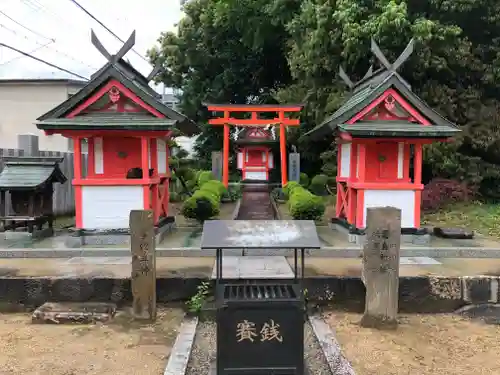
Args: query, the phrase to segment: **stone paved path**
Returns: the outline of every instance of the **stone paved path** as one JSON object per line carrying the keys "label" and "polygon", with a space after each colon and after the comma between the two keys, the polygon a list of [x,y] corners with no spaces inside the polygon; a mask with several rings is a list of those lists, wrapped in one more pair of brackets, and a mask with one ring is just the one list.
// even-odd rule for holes
{"label": "stone paved path", "polygon": [[[273,278],[293,278],[293,272],[289,264],[284,256],[224,256],[222,274],[223,278],[239,279],[244,278],[258,279]],[[215,265],[212,274],[212,278],[215,278],[216,272]]]}
{"label": "stone paved path", "polygon": [[[242,279],[247,278],[251,279],[280,278],[293,278],[293,271],[288,262],[284,256],[223,256],[223,268],[222,272],[223,278],[236,279]],[[403,257],[399,260],[401,265],[413,265],[417,266],[428,265],[440,265],[441,263],[433,258],[425,257]],[[215,278],[216,274],[215,263],[212,273],[212,278]]]}

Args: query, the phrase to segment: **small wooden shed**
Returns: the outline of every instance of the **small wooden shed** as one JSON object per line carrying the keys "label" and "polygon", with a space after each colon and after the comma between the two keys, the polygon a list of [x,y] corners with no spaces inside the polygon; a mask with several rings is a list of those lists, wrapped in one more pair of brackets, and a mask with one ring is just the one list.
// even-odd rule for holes
{"label": "small wooden shed", "polygon": [[[0,231],[11,230],[25,226],[31,234],[35,226],[40,231],[45,223],[52,229],[53,215],[53,183],[65,183],[67,179],[58,166],[63,158],[55,157],[5,157],[3,160],[4,168],[0,175]],[[9,210],[6,198],[6,192],[9,192],[11,205]]]}

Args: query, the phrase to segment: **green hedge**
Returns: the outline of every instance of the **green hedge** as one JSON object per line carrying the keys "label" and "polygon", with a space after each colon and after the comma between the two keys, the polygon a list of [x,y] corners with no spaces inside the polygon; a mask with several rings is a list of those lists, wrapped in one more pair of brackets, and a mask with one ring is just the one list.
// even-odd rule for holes
{"label": "green hedge", "polygon": [[312,178],[311,182],[309,186],[309,190],[314,194],[322,196],[327,195],[328,195],[328,192],[326,188],[327,182],[328,184],[329,177],[323,174],[318,174]]}
{"label": "green hedge", "polygon": [[213,180],[214,180],[214,176],[211,171],[200,171],[197,178],[197,183],[200,188],[207,182]]}
{"label": "green hedge", "polygon": [[309,178],[307,174],[303,172],[301,172],[300,175],[300,182],[299,180],[300,185],[306,188],[309,186]]}
{"label": "green hedge", "polygon": [[288,203],[290,215],[296,220],[317,220],[321,218],[325,210],[325,205],[321,197],[315,195],[295,182],[289,182],[283,189],[289,197]]}
{"label": "green hedge", "polygon": [[[203,222],[220,214],[220,204],[222,196],[226,193],[226,189],[222,182],[215,180],[207,180],[199,189],[195,191],[193,195],[185,201],[180,212],[187,218],[194,219],[200,222]],[[203,177],[203,171],[199,176],[199,182]]]}
{"label": "green hedge", "polygon": [[299,187],[300,187],[300,184],[298,182],[294,181],[289,181],[282,189],[283,193],[285,197],[285,199],[289,199],[290,193],[294,188]]}

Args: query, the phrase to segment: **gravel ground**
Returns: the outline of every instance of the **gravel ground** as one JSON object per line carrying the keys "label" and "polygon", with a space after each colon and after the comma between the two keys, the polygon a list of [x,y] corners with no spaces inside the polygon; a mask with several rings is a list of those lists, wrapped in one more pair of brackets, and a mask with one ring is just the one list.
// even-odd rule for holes
{"label": "gravel ground", "polygon": [[347,312],[335,311],[324,314],[324,318],[334,331],[344,354],[352,364],[357,375],[496,375],[500,375],[500,358],[498,351],[500,336],[500,327],[496,325],[487,325],[480,321],[470,320],[453,314],[417,315],[400,315],[398,319],[400,324],[396,331],[382,331],[360,327],[359,323],[363,315]]}
{"label": "gravel ground", "polygon": [[120,311],[111,322],[85,325],[71,324],[31,324],[31,314],[0,314],[0,375],[8,375],[129,375],[159,375],[163,373],[181,322],[184,314],[182,309],[159,307],[157,321],[152,323],[134,321],[127,311]]}
{"label": "gravel ground", "polygon": [[[205,321],[198,324],[190,358],[185,375],[205,375],[209,374],[211,363],[216,359],[216,324],[212,321]],[[305,360],[309,375],[332,375],[320,346],[308,321],[305,327]]]}

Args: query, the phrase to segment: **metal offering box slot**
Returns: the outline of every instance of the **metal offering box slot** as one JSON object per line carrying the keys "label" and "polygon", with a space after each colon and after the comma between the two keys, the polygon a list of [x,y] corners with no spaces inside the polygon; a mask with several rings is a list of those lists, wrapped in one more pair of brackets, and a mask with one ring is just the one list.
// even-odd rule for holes
{"label": "metal offering box slot", "polygon": [[278,285],[274,284],[264,285],[250,285],[225,285],[224,290],[224,300],[239,301],[262,300],[284,300],[297,299],[300,297],[291,284]]}

